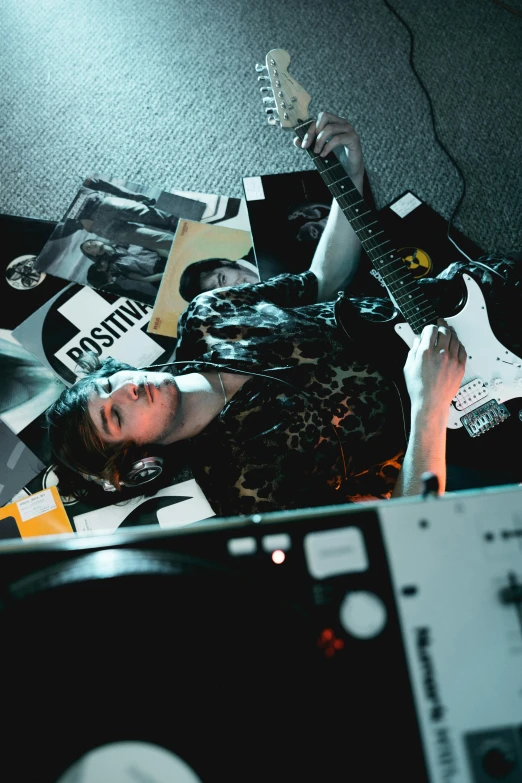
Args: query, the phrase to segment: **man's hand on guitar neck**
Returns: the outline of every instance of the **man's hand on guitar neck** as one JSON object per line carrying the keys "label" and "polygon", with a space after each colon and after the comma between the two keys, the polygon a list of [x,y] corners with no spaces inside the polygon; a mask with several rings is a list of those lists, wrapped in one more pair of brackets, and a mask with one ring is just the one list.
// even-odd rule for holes
{"label": "man's hand on guitar neck", "polygon": [[438,319],[438,326],[430,325],[425,327],[420,337],[416,337],[408,355],[404,370],[405,379],[411,402],[411,424],[410,437],[401,472],[392,497],[421,494],[422,490],[421,475],[428,470],[436,474],[439,481],[439,493],[444,494],[446,479],[446,437],[450,405],[460,386],[464,374],[467,355],[464,347],[460,342],[454,329],[443,319]]}
{"label": "man's hand on guitar neck", "polygon": [[359,136],[351,124],[346,119],[325,111],[319,113],[317,120],[310,125],[302,143],[297,137],[293,140],[296,146],[304,149],[311,148],[314,152],[324,157],[334,151],[350,177],[360,192],[362,192],[364,172],[364,165],[361,144]]}
{"label": "man's hand on guitar neck", "polygon": [[[338,291],[345,289],[354,276],[359,263],[361,248],[359,239],[334,198],[327,221],[314,255],[310,269],[318,278],[318,301],[333,301],[337,296]],[[337,156],[361,195],[363,191],[364,165],[361,146],[359,137],[352,125],[345,119],[328,112],[321,112],[316,121],[312,122],[302,143],[298,138],[293,139],[295,144],[299,148],[312,150],[323,157],[333,151]]]}

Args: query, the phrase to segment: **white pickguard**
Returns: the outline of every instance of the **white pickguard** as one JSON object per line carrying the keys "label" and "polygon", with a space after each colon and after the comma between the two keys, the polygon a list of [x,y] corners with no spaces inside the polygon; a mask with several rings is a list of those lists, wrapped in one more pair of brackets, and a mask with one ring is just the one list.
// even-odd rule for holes
{"label": "white pickguard", "polygon": [[[467,297],[465,305],[457,315],[444,319],[454,328],[467,353],[466,369],[461,389],[472,380],[476,379],[481,382],[482,394],[487,389],[487,394],[475,402],[471,402],[464,410],[458,410],[452,403],[448,421],[448,428],[462,427],[461,417],[493,399],[499,403],[518,397],[522,397],[522,359],[505,348],[496,338],[490,328],[485,299],[479,286],[468,274],[462,274],[467,290]],[[395,324],[396,331],[410,348],[413,343],[415,334],[408,323]]]}

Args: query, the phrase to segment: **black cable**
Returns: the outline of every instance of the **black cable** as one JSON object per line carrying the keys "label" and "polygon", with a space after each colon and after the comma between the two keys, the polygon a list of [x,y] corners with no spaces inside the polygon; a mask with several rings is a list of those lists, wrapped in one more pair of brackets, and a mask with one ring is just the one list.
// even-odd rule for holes
{"label": "black cable", "polygon": [[522,13],[501,2],[498,0],[493,0],[494,3],[500,7],[520,17],[522,17]]}
{"label": "black cable", "polygon": [[462,182],[462,192],[459,200],[449,220],[447,232],[447,238],[468,261],[473,261],[455,242],[449,235],[451,225],[461,205],[466,193],[466,186],[464,174],[456,161],[440,139],[437,133],[435,115],[431,98],[428,91],[416,70],[413,57],[414,53],[414,35],[410,27],[405,21],[387,0],[383,0],[386,7],[393,13],[408,32],[410,40],[409,63],[411,69],[425,95],[427,100],[432,121],[434,136],[437,143],[449,159],[454,166]]}

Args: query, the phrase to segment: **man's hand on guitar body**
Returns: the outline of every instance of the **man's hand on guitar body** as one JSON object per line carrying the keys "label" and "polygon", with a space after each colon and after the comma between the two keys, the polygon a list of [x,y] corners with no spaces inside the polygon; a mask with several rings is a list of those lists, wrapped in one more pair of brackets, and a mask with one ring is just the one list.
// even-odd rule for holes
{"label": "man's hand on guitar body", "polygon": [[464,347],[460,342],[454,329],[443,319],[438,319],[438,326],[429,325],[424,328],[420,337],[416,337],[408,355],[404,368],[404,375],[411,402],[411,424],[409,441],[399,478],[391,496],[396,497],[421,494],[422,490],[422,474],[429,470],[438,477],[440,495],[444,493],[446,482],[446,443],[448,419],[451,402],[457,393],[464,374],[467,355]]}
{"label": "man's hand on guitar body", "polygon": [[427,415],[440,415],[447,418],[451,402],[457,393],[464,374],[467,355],[464,347],[460,342],[453,327],[450,327],[444,319],[438,318],[438,326],[429,325],[424,328],[421,335],[416,337],[408,355],[404,369],[404,375],[411,401],[413,416],[422,411]]}

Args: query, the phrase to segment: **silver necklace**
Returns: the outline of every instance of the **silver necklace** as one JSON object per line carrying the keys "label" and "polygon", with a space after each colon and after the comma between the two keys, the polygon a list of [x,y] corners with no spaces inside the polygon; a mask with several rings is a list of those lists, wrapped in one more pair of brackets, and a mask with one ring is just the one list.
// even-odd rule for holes
{"label": "silver necklace", "polygon": [[226,393],[222,378],[220,373],[219,370],[217,372],[221,385],[223,393],[224,400],[224,404],[223,409],[226,405],[228,400],[227,399]]}

